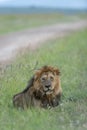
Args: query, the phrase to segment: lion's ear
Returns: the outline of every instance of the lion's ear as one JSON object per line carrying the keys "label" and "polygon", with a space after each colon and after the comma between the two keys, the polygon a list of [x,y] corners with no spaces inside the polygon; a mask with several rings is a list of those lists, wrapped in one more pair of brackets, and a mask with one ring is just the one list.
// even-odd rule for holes
{"label": "lion's ear", "polygon": [[36,79],[37,81],[38,77],[35,73],[34,78],[35,81]]}
{"label": "lion's ear", "polygon": [[40,69],[39,69],[35,71],[34,80],[37,80],[40,74]]}
{"label": "lion's ear", "polygon": [[54,71],[56,74],[56,75],[60,75],[60,73],[59,69],[55,68]]}

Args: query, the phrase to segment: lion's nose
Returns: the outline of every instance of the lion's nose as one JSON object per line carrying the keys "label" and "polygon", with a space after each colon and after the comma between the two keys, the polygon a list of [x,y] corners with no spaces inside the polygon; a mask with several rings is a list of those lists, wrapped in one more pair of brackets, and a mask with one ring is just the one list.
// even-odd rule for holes
{"label": "lion's nose", "polygon": [[47,88],[49,88],[51,85],[52,84],[48,84],[44,86]]}

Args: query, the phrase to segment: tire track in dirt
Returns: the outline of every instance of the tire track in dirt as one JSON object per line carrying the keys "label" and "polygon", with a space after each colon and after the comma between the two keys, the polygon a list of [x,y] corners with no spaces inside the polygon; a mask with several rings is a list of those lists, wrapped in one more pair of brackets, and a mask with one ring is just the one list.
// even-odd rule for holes
{"label": "tire track in dirt", "polygon": [[0,62],[3,63],[10,60],[11,59],[16,56],[16,55],[21,48],[23,52],[23,48],[36,49],[39,45],[43,43],[47,40],[50,40],[57,37],[62,37],[70,33],[71,32],[79,30],[84,28],[87,27],[87,21],[85,20],[80,20],[80,21],[64,23],[58,24],[47,26],[40,27],[33,29],[29,29],[17,32],[11,33],[5,35],[1,35],[0,38]]}

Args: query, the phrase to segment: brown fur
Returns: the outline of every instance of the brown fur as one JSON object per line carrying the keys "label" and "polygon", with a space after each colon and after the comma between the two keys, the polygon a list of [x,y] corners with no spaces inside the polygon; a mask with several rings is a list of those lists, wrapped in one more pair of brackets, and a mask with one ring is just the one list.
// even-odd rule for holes
{"label": "brown fur", "polygon": [[44,107],[42,108],[54,107],[58,105],[59,103],[62,92],[61,86],[60,84],[60,80],[59,76],[60,72],[57,68],[49,66],[45,66],[40,69],[36,71],[33,77],[29,82],[28,86],[27,87],[23,92],[16,94],[13,98],[13,102],[14,106],[23,108],[24,109],[30,107]]}

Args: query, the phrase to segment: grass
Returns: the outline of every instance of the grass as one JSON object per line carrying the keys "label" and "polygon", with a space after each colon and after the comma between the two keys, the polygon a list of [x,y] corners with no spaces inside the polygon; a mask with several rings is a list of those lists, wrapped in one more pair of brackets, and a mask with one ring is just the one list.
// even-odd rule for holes
{"label": "grass", "polygon": [[[1,69],[0,92],[0,130],[46,130],[44,129],[51,130],[86,130],[87,128],[87,29],[86,29],[79,32],[75,33],[64,38],[57,39],[52,41],[45,44],[46,46],[47,47],[43,46],[33,52],[30,51],[21,57],[19,57],[13,64],[6,66],[5,70]],[[15,93],[19,92],[24,89],[26,85],[28,80],[33,74],[34,73],[33,69],[36,65],[36,68],[43,66],[44,65],[50,65],[59,67],[61,71],[61,80],[63,91],[63,95],[61,105],[53,109],[48,110],[40,109],[35,109],[35,108],[24,111],[20,110],[16,110],[13,106],[12,101],[12,97]],[[37,67],[36,64],[37,62],[38,62]]]}
{"label": "grass", "polygon": [[62,19],[61,20],[65,17],[63,15],[51,14],[41,14],[43,15],[39,14],[30,14],[28,15],[2,15],[0,18],[1,23],[0,24],[0,33],[2,34],[4,33],[16,31],[24,29],[36,27],[48,24],[56,23],[58,20],[58,19]]}
{"label": "grass", "polygon": [[33,14],[25,15],[21,14],[17,15],[19,14],[9,15],[0,15],[0,34],[6,34],[4,33],[14,32],[20,30],[27,29],[44,25],[54,24],[63,21],[61,22],[65,21],[63,22],[67,21],[65,22],[69,21],[73,21],[76,20],[82,16],[85,18],[83,15],[75,15],[69,16],[71,15],[65,15],[61,13],[49,13],[47,14]]}

